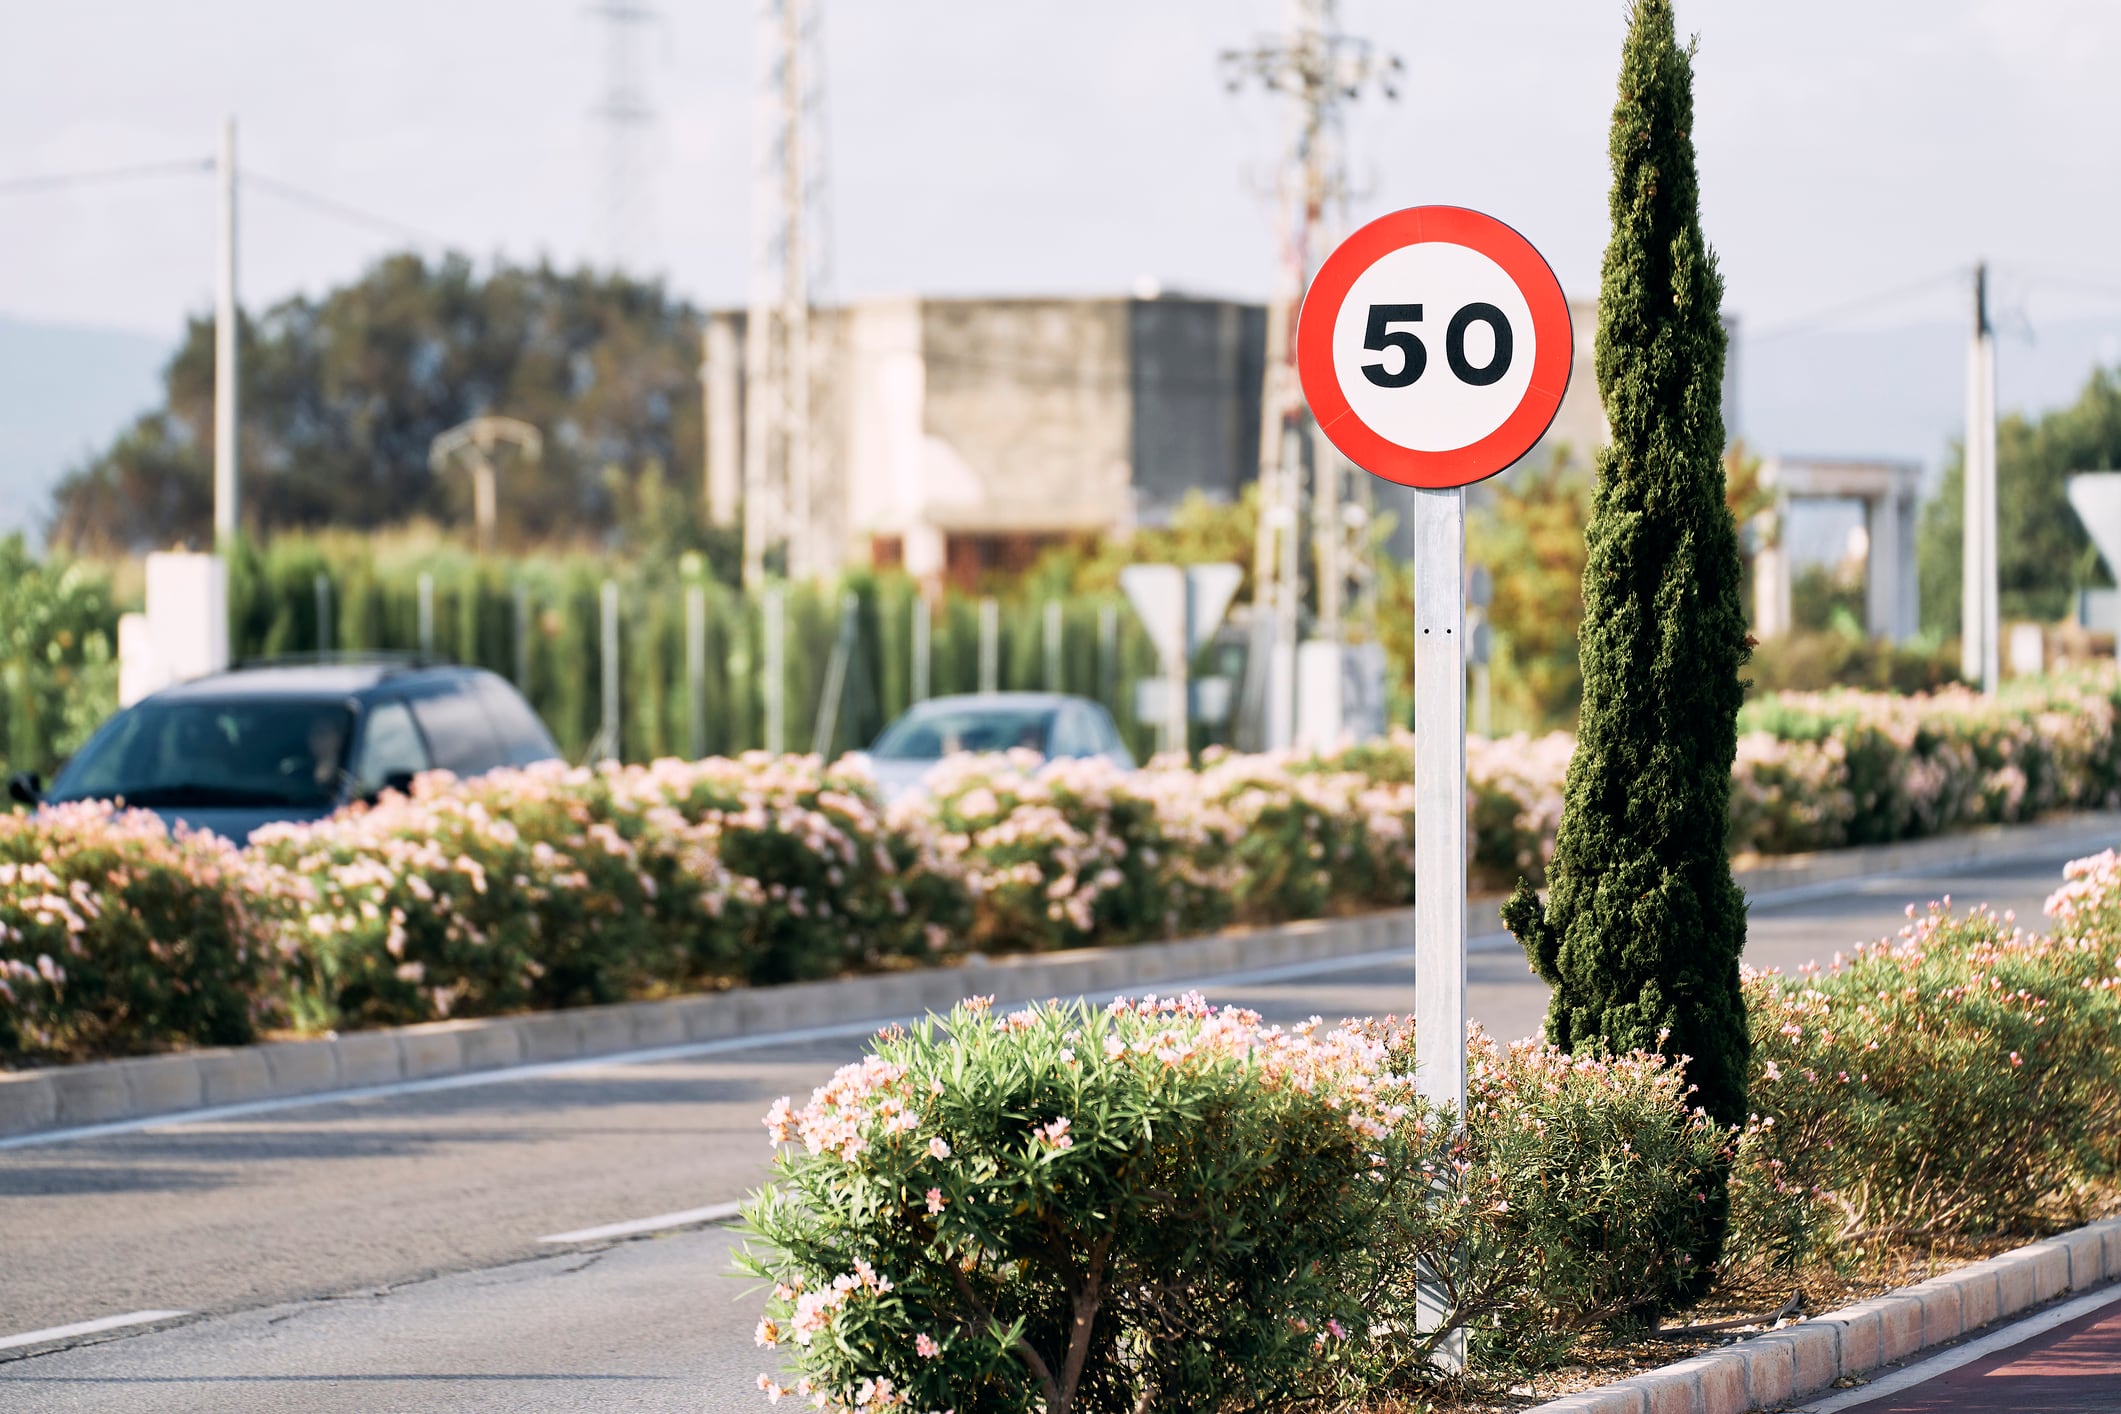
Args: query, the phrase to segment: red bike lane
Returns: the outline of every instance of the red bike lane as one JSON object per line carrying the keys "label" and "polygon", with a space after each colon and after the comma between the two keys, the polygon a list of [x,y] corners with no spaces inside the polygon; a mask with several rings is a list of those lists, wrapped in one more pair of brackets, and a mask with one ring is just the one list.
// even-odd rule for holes
{"label": "red bike lane", "polygon": [[2121,1414],[2121,1302],[2098,1308],[2021,1343],[1957,1367],[1919,1385],[1844,1409],[1847,1414],[2046,1414]]}

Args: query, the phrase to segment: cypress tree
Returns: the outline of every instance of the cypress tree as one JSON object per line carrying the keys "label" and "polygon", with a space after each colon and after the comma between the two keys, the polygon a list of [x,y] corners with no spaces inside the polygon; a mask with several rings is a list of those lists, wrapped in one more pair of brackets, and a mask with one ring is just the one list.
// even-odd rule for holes
{"label": "cypress tree", "polygon": [[1549,1040],[1568,1051],[1603,1046],[1685,1055],[1695,1102],[1722,1124],[1743,1122],[1749,1042],[1737,968],[1746,933],[1745,902],[1731,875],[1725,834],[1743,665],[1749,653],[1736,528],[1725,502],[1721,392],[1726,340],[1720,316],[1722,281],[1700,229],[1692,120],[1692,50],[1677,43],[1671,0],[1634,0],[1611,130],[1611,240],[1604,257],[1595,365],[1612,439],[1599,456],[1583,583],[1581,722],[1544,906],[1522,880],[1503,915],[1554,994],[1546,1022]]}

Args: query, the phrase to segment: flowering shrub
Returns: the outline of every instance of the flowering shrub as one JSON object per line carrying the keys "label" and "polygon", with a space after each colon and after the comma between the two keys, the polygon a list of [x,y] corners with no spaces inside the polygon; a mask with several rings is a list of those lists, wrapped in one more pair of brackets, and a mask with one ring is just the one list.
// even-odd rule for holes
{"label": "flowering shrub", "polygon": [[1016,751],[1003,755],[964,755],[942,763],[927,780],[928,797],[908,801],[893,816],[899,823],[928,822],[943,855],[962,871],[977,903],[972,939],[976,946],[1043,949],[1150,936],[1178,923],[1158,866],[1166,858],[1185,857],[1164,850],[1162,793],[1138,791],[1129,775],[1102,758],[1042,763],[1036,752]]}
{"label": "flowering shrub", "polygon": [[26,815],[0,815],[0,1060],[61,1060],[137,1052],[185,1038],[217,1045],[249,1042],[283,996],[285,959],[272,931],[251,909],[249,899],[276,886],[259,864],[212,835],[169,835],[155,816],[96,804],[73,804]]}
{"label": "flowering shrub", "polygon": [[744,1261],[774,1286],[758,1340],[784,1351],[793,1370],[759,1377],[774,1398],[791,1390],[828,1410],[1111,1411],[1256,1407],[1314,1389],[1357,1316],[1340,1276],[1362,1242],[1385,1138],[1405,1114],[1411,1081],[1391,1070],[1387,1045],[1364,1033],[1264,1027],[1253,1013],[1212,1009],[1193,997],[1091,1008],[1053,1004],[997,1017],[976,1001],[911,1033],[887,1033],[871,1056],[843,1069],[799,1110],[782,1101],[768,1114],[777,1178],[746,1210],[760,1244]]}
{"label": "flowering shrub", "polygon": [[[1506,1381],[1562,1363],[1581,1332],[1599,1323],[1665,1308],[1701,1280],[1688,1255],[1701,1247],[1713,1171],[1727,1161],[1730,1136],[1688,1105],[1681,1073],[1658,1055],[1569,1056],[1534,1040],[1500,1045],[1474,1026],[1469,1039],[1467,1124],[1456,1131],[1433,1110],[1411,1108],[1389,1137],[1385,1175],[1359,1262],[1356,1306],[1363,1314],[1343,1365],[1343,1377],[1360,1391],[1421,1387],[1437,1377],[1429,1361],[1445,1331],[1466,1333],[1470,1369]],[[1413,1035],[1388,1022],[1356,1028],[1386,1041],[1391,1065],[1411,1060]],[[1418,1323],[1416,1287],[1423,1271],[1437,1273],[1441,1315]]]}
{"label": "flowering shrub", "polygon": [[[1755,700],[1742,709],[1730,807],[1731,848],[1777,854],[1914,838],[1974,824],[2018,822],[2062,808],[2109,808],[2121,802],[2121,672],[2110,665],[2046,678],[2017,680],[1992,699],[1955,687],[1915,697],[1873,692],[1783,693]],[[1558,732],[1541,738],[1467,739],[1467,762],[1473,869],[1490,886],[1506,886],[1520,876],[1540,882],[1558,824],[1571,738]],[[1398,732],[1388,741],[1341,754],[1340,762],[1394,780],[1411,779],[1412,735]]]}
{"label": "flowering shrub", "polygon": [[823,770],[814,759],[754,756],[595,769],[549,763],[460,782],[440,772],[418,779],[412,790],[316,823],[261,831],[252,848],[285,871],[281,912],[300,921],[319,1015],[328,1021],[375,1024],[619,1000],[733,976],[758,983],[818,975],[940,949],[965,908],[962,888],[918,830],[889,831],[860,779]]}
{"label": "flowering shrub", "polygon": [[[1700,1245],[1709,1172],[1727,1158],[1727,1136],[1685,1105],[1681,1076],[1656,1055],[1572,1058],[1529,1041],[1505,1048],[1474,1031],[1465,1127],[1412,1093],[1413,1031],[1395,1020],[1282,1030],[1190,998],[1088,1008],[1051,1005],[995,1018],[978,1002],[913,1035],[893,1034],[794,1110],[784,1099],[768,1114],[778,1177],[747,1212],[763,1243],[745,1265],[774,1285],[758,1340],[786,1351],[794,1369],[760,1377],[768,1394],[798,1393],[828,1409],[1105,1410],[1224,1407],[1221,1402],[1417,1389],[1436,1379],[1430,1356],[1448,1332],[1466,1332],[1477,1369],[1511,1374],[1555,1365],[1588,1325],[1661,1306],[1696,1278],[1683,1255]],[[1433,1271],[1441,1282],[1441,1323],[1417,1319],[1417,1286]]]}
{"label": "flowering shrub", "polygon": [[[767,756],[572,769],[553,763],[460,782],[440,774],[322,822],[264,830],[240,857],[247,893],[222,907],[254,931],[264,918],[293,967],[261,971],[247,1006],[313,1026],[370,1025],[618,1000],[734,981],[765,983],[916,964],[963,950],[1018,951],[1126,942],[1401,904],[1412,896],[1413,737],[1403,732],[1323,757],[1212,752],[1197,770],[1174,757],[1129,774],[1096,760],[1041,763],[1026,755],[953,759],[934,773],[932,795],[883,812],[871,784],[850,766]],[[1770,697],[1747,707],[1734,773],[1730,824],[1735,848],[1785,852],[1896,838],[2121,801],[2121,675],[2110,669],[2013,684],[1994,701],[1953,690],[1915,699],[1851,692]],[[1467,741],[1470,868],[1489,887],[1542,876],[1558,824],[1571,740],[1566,735]],[[65,867],[98,906],[124,889],[83,862]],[[193,1040],[228,1031],[199,1017]],[[192,946],[189,936],[162,935],[162,947]]]}
{"label": "flowering shrub", "polygon": [[1227,860],[1235,877],[1235,904],[1249,922],[1314,917],[1340,911],[1407,903],[1412,898],[1414,790],[1410,781],[1343,768],[1333,760],[1306,760],[1275,753],[1252,755],[1212,755],[1199,773],[1199,787],[1207,808],[1222,812],[1230,822]]}
{"label": "flowering shrub", "polygon": [[2080,1217],[2089,1184],[2112,1177],[2121,1161],[2121,863],[2110,853],[2070,865],[2068,883],[2048,903],[2058,932],[2039,937],[1984,909],[1953,915],[1945,904],[1912,916],[1897,938],[1792,977],[1770,972],[1746,977],[1755,1061],[1750,1100],[1757,1112],[1743,1141],[1733,1199],[1752,1258],[1789,1267],[1822,1250],[1887,1236],[2022,1230]]}

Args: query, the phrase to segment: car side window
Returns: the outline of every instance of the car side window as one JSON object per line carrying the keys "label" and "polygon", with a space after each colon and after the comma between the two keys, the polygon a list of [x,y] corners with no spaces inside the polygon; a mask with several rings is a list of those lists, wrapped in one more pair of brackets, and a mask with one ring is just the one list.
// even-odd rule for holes
{"label": "car side window", "polygon": [[1103,755],[1130,769],[1135,765],[1134,760],[1110,714],[1103,706],[1099,705],[1089,710],[1095,732],[1097,754]]}
{"label": "car side window", "polygon": [[367,795],[383,789],[395,775],[415,775],[428,769],[431,761],[410,709],[401,701],[384,701],[373,704],[366,713],[361,742],[352,771],[358,792]]}
{"label": "car side window", "polygon": [[521,766],[558,757],[558,749],[541,720],[516,690],[498,677],[480,677],[475,684],[475,689],[498,736],[506,765]]}
{"label": "car side window", "polygon": [[1080,707],[1071,705],[1063,708],[1054,727],[1052,755],[1058,758],[1080,758],[1098,754],[1098,749],[1086,715]]}
{"label": "car side window", "polygon": [[467,683],[447,682],[412,699],[412,711],[432,753],[434,765],[462,777],[478,776],[505,763],[505,755],[490,719]]}

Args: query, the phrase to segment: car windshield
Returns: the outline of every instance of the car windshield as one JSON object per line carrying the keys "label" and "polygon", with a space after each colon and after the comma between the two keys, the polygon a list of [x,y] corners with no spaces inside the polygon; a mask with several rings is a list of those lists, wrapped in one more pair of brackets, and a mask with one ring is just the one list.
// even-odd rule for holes
{"label": "car windshield", "polygon": [[870,754],[878,760],[933,760],[959,752],[996,752],[1021,747],[1045,754],[1053,715],[1052,708],[979,706],[966,705],[915,710],[888,728],[878,740]]}
{"label": "car windshield", "polygon": [[254,698],[228,701],[194,700],[143,703],[121,714],[99,731],[60,773],[46,799],[56,801],[114,798],[142,807],[305,807],[330,805],[337,799],[354,714],[343,701]]}

